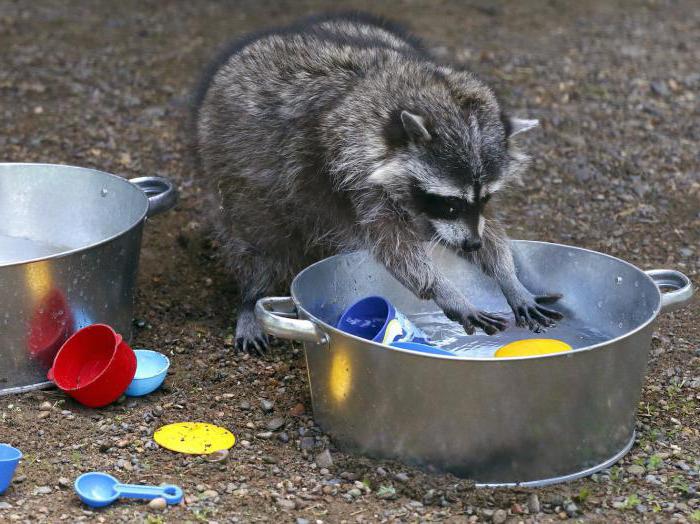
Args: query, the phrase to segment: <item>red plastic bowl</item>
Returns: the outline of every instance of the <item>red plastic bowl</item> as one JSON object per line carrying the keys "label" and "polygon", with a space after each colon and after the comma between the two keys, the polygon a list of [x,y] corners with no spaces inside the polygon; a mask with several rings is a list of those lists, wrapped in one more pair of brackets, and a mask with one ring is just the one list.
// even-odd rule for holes
{"label": "red plastic bowl", "polygon": [[103,324],[93,324],[82,329],[75,333],[61,346],[47,375],[48,379],[52,381],[63,391],[82,404],[91,407],[102,407],[114,402],[123,394],[131,382],[136,372],[136,358],[134,352],[112,328]]}

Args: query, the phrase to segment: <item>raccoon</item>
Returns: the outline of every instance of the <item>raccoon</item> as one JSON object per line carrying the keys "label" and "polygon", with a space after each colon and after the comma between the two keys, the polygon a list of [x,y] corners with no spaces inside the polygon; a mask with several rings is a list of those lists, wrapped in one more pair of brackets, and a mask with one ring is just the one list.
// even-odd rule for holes
{"label": "raccoon", "polygon": [[253,315],[256,301],[282,287],[304,266],[334,253],[366,249],[419,298],[434,301],[449,319],[460,323],[470,335],[478,328],[491,335],[507,327],[506,318],[478,309],[430,262],[430,244],[443,244],[476,264],[497,281],[514,313],[517,324],[535,330],[550,326],[562,314],[545,306],[561,297],[557,294],[534,296],[518,281],[506,233],[489,211],[491,197],[521,175],[530,161],[513,138],[537,125],[537,121],[504,116],[492,90],[470,73],[434,63],[419,41],[388,21],[366,14],[313,17],[287,27],[253,35],[228,47],[206,72],[194,97],[194,145],[200,172],[207,184],[215,231],[228,268],[238,283],[242,298],[236,328],[236,348],[262,354],[270,343]]}

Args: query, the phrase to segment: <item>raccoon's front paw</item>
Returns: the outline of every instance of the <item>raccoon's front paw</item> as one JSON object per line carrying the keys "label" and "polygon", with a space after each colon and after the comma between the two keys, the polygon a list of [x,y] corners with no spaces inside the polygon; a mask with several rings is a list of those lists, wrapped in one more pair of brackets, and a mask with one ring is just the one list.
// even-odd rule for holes
{"label": "raccoon's front paw", "polygon": [[259,356],[263,356],[269,348],[270,343],[267,335],[262,331],[253,314],[248,315],[244,312],[240,316],[236,324],[235,343],[236,352],[245,352]]}
{"label": "raccoon's front paw", "polygon": [[515,296],[506,296],[515,316],[516,325],[520,327],[525,327],[537,333],[541,332],[555,324],[555,320],[559,320],[563,318],[562,313],[543,306],[543,304],[551,304],[559,300],[563,296],[559,294],[534,295],[522,293]]}
{"label": "raccoon's front paw", "polygon": [[469,307],[463,311],[449,313],[446,311],[446,316],[452,320],[460,323],[467,334],[471,335],[475,333],[475,329],[480,328],[490,336],[507,328],[507,320],[499,315],[485,312],[472,307]]}

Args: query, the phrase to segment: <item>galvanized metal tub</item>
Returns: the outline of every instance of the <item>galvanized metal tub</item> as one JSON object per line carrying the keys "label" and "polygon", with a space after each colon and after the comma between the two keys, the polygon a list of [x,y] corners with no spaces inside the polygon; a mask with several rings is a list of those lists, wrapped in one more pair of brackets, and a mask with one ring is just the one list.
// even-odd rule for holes
{"label": "galvanized metal tub", "polygon": [[92,169],[60,165],[0,163],[0,395],[20,392],[47,386],[46,373],[60,344],[77,329],[96,322],[108,323],[127,340],[131,337],[133,298],[143,225],[146,218],[173,207],[177,198],[177,191],[167,180],[157,177],[144,177],[128,181],[120,177]]}
{"label": "galvanized metal tub", "polygon": [[[539,486],[579,478],[604,468],[619,460],[633,444],[635,415],[644,379],[654,322],[658,314],[680,306],[692,297],[692,285],[684,274],[671,270],[643,271],[619,259],[584,249],[540,242],[513,241],[513,249],[520,279],[532,292],[557,291],[565,294],[557,308],[609,333],[608,341],[562,354],[502,359],[439,356],[389,348],[342,332],[333,327],[345,307],[363,296],[382,294],[407,315],[435,309],[435,305],[416,298],[364,252],[334,256],[308,267],[293,280],[290,297],[260,299],[255,310],[267,332],[278,337],[304,341],[314,418],[341,449],[380,458],[396,459],[434,471],[447,471],[486,486]],[[457,283],[472,301],[485,310],[504,311],[508,307],[495,283],[467,262],[445,252],[436,261],[453,282]]]}

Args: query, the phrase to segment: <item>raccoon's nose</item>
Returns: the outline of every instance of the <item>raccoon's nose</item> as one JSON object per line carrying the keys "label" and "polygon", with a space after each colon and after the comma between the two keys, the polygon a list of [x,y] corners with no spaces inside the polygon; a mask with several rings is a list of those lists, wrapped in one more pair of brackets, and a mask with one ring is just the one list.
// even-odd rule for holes
{"label": "raccoon's nose", "polygon": [[468,240],[465,240],[462,245],[462,249],[467,252],[475,251],[479,249],[481,247],[482,243],[480,239],[473,239]]}

